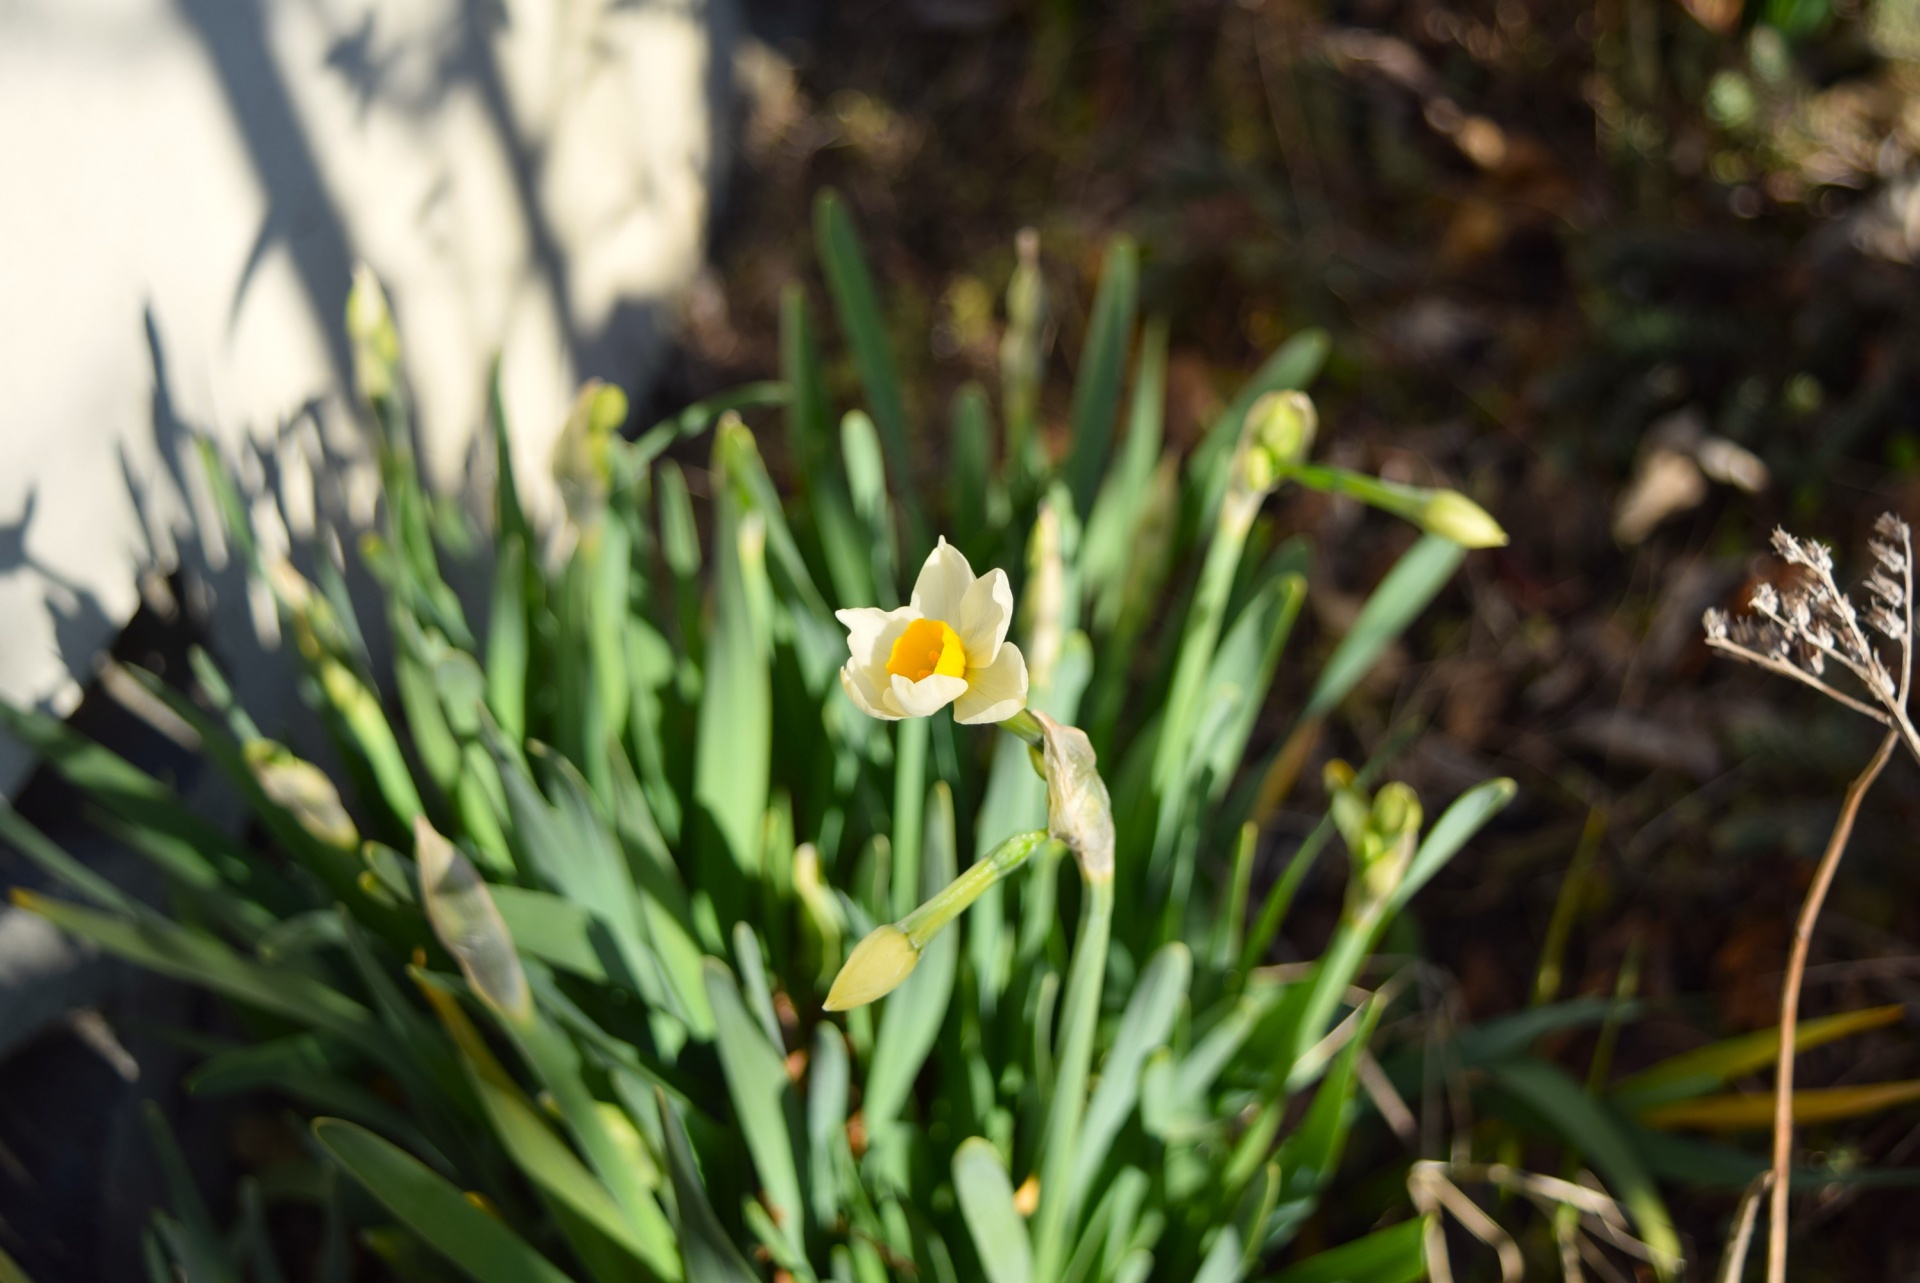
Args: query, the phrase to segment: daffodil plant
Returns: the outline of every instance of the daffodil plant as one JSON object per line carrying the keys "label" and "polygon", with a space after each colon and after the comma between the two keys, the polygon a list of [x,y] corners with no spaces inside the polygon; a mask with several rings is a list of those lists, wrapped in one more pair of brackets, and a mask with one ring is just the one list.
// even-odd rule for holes
{"label": "daffodil plant", "polygon": [[[0,709],[0,718],[92,797],[100,822],[164,870],[176,915],[131,898],[0,807],[0,834],[68,898],[22,889],[18,902],[103,949],[212,990],[261,1017],[230,1024],[259,1036],[210,1056],[196,1091],[270,1091],[319,1118],[270,1187],[329,1204],[314,1226],[342,1261],[354,1232],[402,1283],[460,1274],[489,1283],[876,1283],[907,1277],[1029,1283],[1287,1278],[1303,1242],[1358,1240],[1298,1262],[1302,1278],[1418,1279],[1432,1223],[1411,1202],[1353,1217],[1333,1198],[1371,1032],[1397,988],[1357,995],[1381,929],[1512,792],[1501,780],[1467,791],[1426,833],[1409,791],[1330,781],[1354,860],[1348,912],[1307,972],[1264,967],[1322,837],[1296,849],[1258,803],[1291,767],[1262,727],[1324,722],[1451,577],[1465,549],[1505,538],[1490,515],[1450,490],[1401,488],[1310,464],[1319,416],[1303,389],[1327,354],[1324,335],[1301,334],[1274,353],[1186,454],[1164,439],[1168,326],[1139,320],[1138,260],[1116,243],[1095,295],[1068,424],[1041,424],[1047,312],[1037,239],[1027,236],[1009,298],[1000,404],[970,384],[940,416],[901,386],[873,284],[844,205],[820,205],[821,259],[859,387],[834,383],[800,287],[784,298],[781,377],[696,405],[628,440],[617,389],[584,388],[554,456],[561,528],[541,529],[522,505],[502,414],[490,530],[425,491],[413,462],[398,322],[369,274],[357,277],[350,312],[356,371],[385,485],[379,529],[273,556],[250,523],[274,496],[242,494],[225,465],[208,470],[231,540],[270,596],[342,773],[327,772],[257,726],[206,655],[185,675],[127,674],[190,726],[258,820],[259,841],[236,841],[157,781],[44,714]],[[1312,561],[1266,500],[1293,483],[1348,494],[1421,525],[1425,535],[1376,589],[1297,714],[1268,700]],[[156,1222],[154,1276],[226,1277],[274,1254],[263,1214],[232,1241],[187,1215]],[[757,442],[779,430],[791,469],[770,472]],[[1292,860],[1258,904],[1256,865]],[[926,457],[951,461],[937,487],[914,475]],[[461,597],[450,583],[490,583],[485,602]],[[901,567],[925,559],[898,609]]]}

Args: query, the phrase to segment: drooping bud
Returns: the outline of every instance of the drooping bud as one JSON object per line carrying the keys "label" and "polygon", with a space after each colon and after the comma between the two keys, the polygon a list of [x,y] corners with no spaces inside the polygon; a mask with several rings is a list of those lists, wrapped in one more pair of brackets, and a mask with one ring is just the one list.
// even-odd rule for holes
{"label": "drooping bud", "polygon": [[1424,529],[1469,549],[1505,546],[1509,541],[1508,535],[1495,519],[1481,506],[1456,491],[1441,490],[1433,493],[1420,513],[1419,522]]}
{"label": "drooping bud", "polygon": [[857,945],[836,977],[824,1005],[827,1011],[846,1010],[876,1001],[903,983],[916,967],[921,955],[907,934],[896,925],[886,924],[874,929]]}

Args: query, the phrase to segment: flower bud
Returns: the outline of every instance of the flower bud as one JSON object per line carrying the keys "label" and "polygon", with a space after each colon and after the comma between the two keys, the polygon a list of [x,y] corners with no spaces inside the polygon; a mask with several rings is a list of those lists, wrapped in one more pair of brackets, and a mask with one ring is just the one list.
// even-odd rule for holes
{"label": "flower bud", "polygon": [[1266,454],[1269,466],[1275,470],[1304,462],[1309,456],[1317,430],[1317,411],[1312,401],[1305,393],[1295,390],[1266,393],[1254,403],[1248,414],[1253,444]]}
{"label": "flower bud", "polygon": [[384,291],[371,269],[363,263],[355,267],[347,304],[345,327],[352,347],[355,382],[359,394],[369,402],[387,397],[393,392],[399,355],[398,337]]}
{"label": "flower bud", "polygon": [[1394,781],[1384,785],[1374,799],[1369,823],[1372,830],[1387,842],[1391,842],[1409,831],[1418,832],[1422,819],[1421,803],[1412,788],[1402,782]]}
{"label": "flower bud", "polygon": [[1424,529],[1469,549],[1505,546],[1509,541],[1507,533],[1484,508],[1456,491],[1442,490],[1434,493],[1421,508],[1418,519]]}
{"label": "flower bud", "polygon": [[896,925],[888,924],[873,929],[855,948],[835,979],[824,1005],[826,1010],[839,1011],[868,1004],[886,995],[907,979],[917,965],[920,955],[907,934]]}

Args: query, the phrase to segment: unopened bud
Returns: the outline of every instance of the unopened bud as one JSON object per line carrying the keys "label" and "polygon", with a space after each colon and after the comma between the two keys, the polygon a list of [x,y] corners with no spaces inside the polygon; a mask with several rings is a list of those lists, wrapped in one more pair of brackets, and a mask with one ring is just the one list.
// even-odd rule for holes
{"label": "unopened bud", "polygon": [[1409,830],[1417,832],[1422,820],[1421,803],[1412,788],[1401,782],[1395,781],[1384,785],[1374,799],[1369,827],[1385,841],[1391,842]]}
{"label": "unopened bud", "polygon": [[1305,462],[1310,453],[1317,430],[1317,411],[1311,399],[1303,392],[1295,389],[1268,393],[1258,399],[1249,410],[1249,420],[1252,430],[1252,444],[1265,453],[1271,466],[1276,469]]}
{"label": "unopened bud", "polygon": [[905,932],[895,925],[887,924],[874,929],[857,945],[836,977],[824,1005],[826,1010],[839,1011],[869,1004],[886,995],[906,980],[916,967],[920,955]]}
{"label": "unopened bud", "polygon": [[1435,492],[1425,503],[1417,517],[1423,529],[1469,549],[1505,546],[1509,541],[1508,535],[1495,519],[1482,507],[1456,491],[1443,490]]}
{"label": "unopened bud", "polygon": [[362,262],[354,270],[346,311],[346,329],[352,347],[355,382],[360,395],[369,402],[392,394],[399,355],[398,338],[386,296],[372,269]]}

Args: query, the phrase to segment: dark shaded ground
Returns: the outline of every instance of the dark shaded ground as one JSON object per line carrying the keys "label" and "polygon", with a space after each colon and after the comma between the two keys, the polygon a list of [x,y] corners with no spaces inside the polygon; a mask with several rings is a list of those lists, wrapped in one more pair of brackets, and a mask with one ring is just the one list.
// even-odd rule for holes
{"label": "dark shaded ground", "polygon": [[[1523,794],[1498,828],[1417,902],[1425,947],[1478,1020],[1521,1009],[1534,988],[1547,924],[1583,827],[1601,834],[1570,939],[1561,994],[1613,993],[1630,954],[1651,1014],[1623,1032],[1614,1063],[1627,1070],[1707,1040],[1771,1025],[1791,921],[1846,784],[1872,751],[1874,727],[1783,682],[1708,655],[1697,625],[1703,607],[1742,603],[1774,523],[1833,542],[1852,576],[1873,518],[1888,508],[1920,521],[1920,314],[1908,227],[1920,70],[1887,59],[1916,45],[1894,4],[1869,13],[1788,3],[1743,16],[1721,0],[1573,5],[1364,0],[1323,10],[1289,0],[1081,5],[918,0],[833,7],[750,6],[765,51],[741,63],[756,93],[712,273],[692,301],[662,406],[777,370],[777,291],[795,275],[814,284],[809,202],[823,184],[847,194],[865,231],[921,423],[942,423],[947,394],[965,377],[995,383],[1000,303],[1018,227],[1039,229],[1057,327],[1047,419],[1059,424],[1104,241],[1126,231],[1143,244],[1143,308],[1172,318],[1169,441],[1189,443],[1245,372],[1289,332],[1325,325],[1336,355],[1319,385],[1321,458],[1470,492],[1506,524],[1513,546],[1471,558],[1461,578],[1350,707],[1325,749],[1363,758],[1398,724],[1428,727],[1399,769],[1435,805],[1478,777],[1513,774]],[[1920,908],[1909,838],[1920,815],[1920,773],[1898,761],[1871,797],[1818,938],[1803,1011],[1811,1017],[1920,995]],[[1293,643],[1265,734],[1277,737],[1346,618],[1410,537],[1392,522],[1308,495],[1268,512],[1277,530],[1318,536],[1313,626]],[[1911,1191],[1804,1200],[1795,1278],[1911,1279],[1920,1262]],[[1920,1077],[1912,1013],[1906,1024],[1802,1059],[1801,1082],[1821,1086]],[[1811,1150],[1892,1167],[1920,1163],[1920,1113],[1911,1106],[1807,1133]],[[1732,1196],[1673,1191],[1673,1208],[1696,1261],[1717,1261]],[[1292,928],[1308,947],[1338,902],[1329,877]],[[1594,1043],[1589,1035],[1540,1048],[1584,1078]],[[1267,840],[1260,877],[1271,878],[1298,836],[1281,823]],[[1508,1155],[1556,1171],[1554,1150]],[[938,432],[919,466],[938,472]]]}

